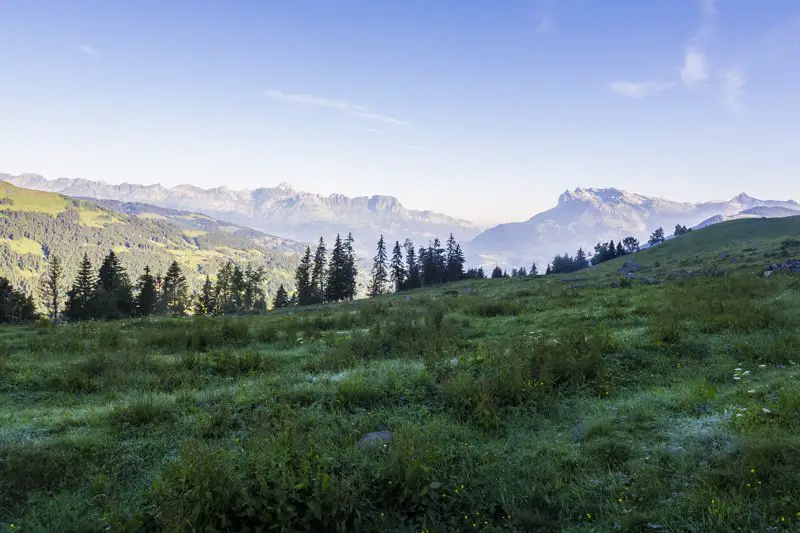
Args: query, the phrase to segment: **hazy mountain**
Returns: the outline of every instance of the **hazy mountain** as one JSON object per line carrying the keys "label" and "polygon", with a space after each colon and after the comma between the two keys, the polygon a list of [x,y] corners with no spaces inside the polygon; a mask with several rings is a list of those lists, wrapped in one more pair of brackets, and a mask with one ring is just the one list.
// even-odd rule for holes
{"label": "hazy mountain", "polygon": [[51,254],[58,255],[64,265],[67,283],[71,283],[84,252],[88,254],[94,265],[98,266],[103,256],[113,249],[134,280],[147,265],[155,273],[163,273],[174,259],[181,265],[187,278],[196,289],[208,273],[213,277],[221,265],[230,260],[242,265],[249,263],[266,269],[266,290],[271,294],[281,282],[292,288],[294,284],[294,273],[304,244],[217,220],[206,215],[137,204],[126,204],[110,201],[93,202],[53,193],[24,189],[0,180],[0,275],[11,280],[14,285],[26,291],[34,290]]}
{"label": "hazy mountain", "polygon": [[247,226],[299,241],[314,242],[322,235],[328,241],[337,233],[353,232],[358,248],[363,251],[371,251],[381,232],[391,242],[411,237],[423,244],[436,235],[444,237],[453,232],[458,240],[466,241],[478,234],[479,230],[472,223],[430,211],[407,210],[396,198],[390,196],[350,197],[336,194],[327,196],[298,191],[285,183],[275,187],[250,190],[235,190],[224,187],[205,189],[189,185],[166,188],[160,185],[111,184],[87,180],[62,178],[49,180],[33,173],[14,176],[0,174],[0,178],[21,187],[59,193],[70,196],[143,203],[204,213],[219,219]]}
{"label": "hazy mountain", "polygon": [[800,204],[794,201],[759,200],[742,193],[727,201],[693,203],[679,202],[635,194],[612,188],[600,189],[578,189],[564,192],[559,198],[556,207],[536,215],[525,222],[502,224],[484,231],[466,246],[472,259],[487,265],[518,266],[529,266],[532,261],[544,266],[555,254],[567,252],[573,254],[580,247],[591,252],[595,243],[612,239],[617,240],[631,235],[645,242],[654,229],[662,226],[667,234],[671,234],[676,223],[692,227],[702,223],[707,225],[734,216],[785,216],[789,214],[800,214]]}

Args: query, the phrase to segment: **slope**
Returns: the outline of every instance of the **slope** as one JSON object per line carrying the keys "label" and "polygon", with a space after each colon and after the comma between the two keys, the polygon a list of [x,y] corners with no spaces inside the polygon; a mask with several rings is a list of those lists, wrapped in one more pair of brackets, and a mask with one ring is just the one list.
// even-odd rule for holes
{"label": "slope", "polygon": [[284,531],[526,531],[580,532],[585,531],[796,531],[800,524],[800,371],[800,279],[792,274],[760,275],[766,264],[800,256],[800,217],[731,221],[703,229],[624,259],[642,265],[636,277],[619,284],[622,259],[570,275],[474,281],[342,305],[226,319],[136,321],[45,329],[13,327],[0,330],[0,455],[4,469],[0,489],[0,524],[13,522],[23,531],[82,530],[257,530],[278,526]]}
{"label": "slope", "polygon": [[[648,197],[615,189],[579,189],[567,191],[560,196],[556,207],[534,216],[526,222],[503,224],[487,230],[473,239],[468,248],[474,261],[491,265],[496,264],[512,266],[529,265],[533,261],[542,264],[550,261],[554,255],[566,252],[573,254],[580,247],[589,252],[596,243],[633,236],[644,242],[655,228],[662,227],[669,234],[677,223],[691,227],[703,221],[705,226],[741,213],[761,213],[757,216],[784,216],[788,211],[800,215],[800,205],[793,201],[760,200],[741,194],[725,202],[706,202],[695,204]],[[769,208],[759,212],[758,208]]]}
{"label": "slope", "polygon": [[51,254],[57,254],[64,264],[67,281],[71,280],[85,251],[95,265],[113,248],[133,278],[139,275],[145,266],[150,266],[154,273],[164,272],[171,260],[178,260],[193,287],[199,286],[206,273],[212,274],[228,260],[262,266],[267,270],[266,289],[271,292],[281,283],[292,285],[292,276],[303,244],[214,220],[209,217],[186,212],[155,212],[158,208],[134,206],[126,212],[124,208],[109,210],[89,201],[68,198],[61,195],[25,189],[0,181],[0,274],[28,292],[34,290]]}

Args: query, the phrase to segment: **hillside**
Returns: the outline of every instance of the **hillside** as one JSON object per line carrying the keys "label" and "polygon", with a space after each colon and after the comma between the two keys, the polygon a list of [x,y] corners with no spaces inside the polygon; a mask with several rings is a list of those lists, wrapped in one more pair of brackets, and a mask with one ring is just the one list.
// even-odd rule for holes
{"label": "hillside", "polygon": [[165,210],[139,205],[106,204],[107,209],[87,200],[68,198],[62,195],[25,189],[0,181],[0,274],[27,292],[34,290],[51,254],[57,254],[64,263],[67,281],[72,279],[82,256],[85,251],[96,266],[111,248],[116,252],[134,280],[147,265],[156,273],[163,272],[171,261],[177,260],[184,270],[192,285],[197,287],[207,273],[212,274],[229,259],[242,264],[250,262],[267,270],[266,290],[271,293],[279,283],[293,284],[293,272],[304,245],[193,213]]}
{"label": "hillside", "polygon": [[686,203],[639,195],[616,189],[578,189],[567,191],[560,196],[556,207],[538,214],[525,222],[504,224],[486,230],[467,245],[473,261],[489,265],[514,266],[529,265],[533,260],[542,265],[550,261],[554,255],[566,252],[573,253],[580,247],[589,252],[595,243],[621,239],[630,235],[645,243],[653,230],[662,226],[669,235],[676,224],[702,227],[725,220],[755,216],[764,217],[776,217],[800,214],[800,204],[794,201],[759,200],[743,193],[723,202]]}
{"label": "hillside", "polygon": [[22,187],[59,193],[67,196],[114,200],[124,202],[138,202],[170,208],[204,213],[213,217],[303,242],[314,242],[320,237],[350,232],[354,234],[359,252],[371,256],[374,251],[373,246],[382,232],[390,243],[410,236],[424,246],[434,236],[445,237],[451,232],[464,241],[476,236],[479,230],[471,223],[434,212],[406,209],[395,197],[379,195],[353,198],[337,194],[325,196],[295,190],[287,184],[250,190],[235,190],[224,187],[204,189],[190,185],[184,185],[168,188],[158,185],[112,184],[80,179],[62,179],[48,180],[39,175],[29,174],[15,176],[0,174],[0,178]]}
{"label": "hillside", "polygon": [[283,531],[489,532],[796,531],[800,525],[800,277],[786,272],[763,276],[769,265],[800,258],[800,217],[777,219],[744,219],[712,225],[647,250],[568,275],[463,282],[369,300],[271,313],[267,316],[183,320],[156,319],[42,328],[8,327],[0,331],[0,529],[12,523],[21,531],[253,531],[277,528]]}

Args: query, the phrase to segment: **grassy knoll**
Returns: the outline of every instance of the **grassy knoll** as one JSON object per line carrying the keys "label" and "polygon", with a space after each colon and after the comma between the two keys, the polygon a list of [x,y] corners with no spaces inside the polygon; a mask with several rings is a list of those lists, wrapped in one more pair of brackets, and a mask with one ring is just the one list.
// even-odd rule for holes
{"label": "grassy knoll", "polygon": [[[0,329],[0,530],[31,531],[598,531],[797,531],[800,526],[800,365],[800,276],[779,273],[763,279],[763,266],[799,254],[790,240],[800,235],[800,219],[738,221],[715,226],[632,256],[642,267],[633,279],[616,274],[622,260],[566,276],[468,282],[365,301],[255,317],[137,321]],[[361,438],[380,431],[370,443]]]}

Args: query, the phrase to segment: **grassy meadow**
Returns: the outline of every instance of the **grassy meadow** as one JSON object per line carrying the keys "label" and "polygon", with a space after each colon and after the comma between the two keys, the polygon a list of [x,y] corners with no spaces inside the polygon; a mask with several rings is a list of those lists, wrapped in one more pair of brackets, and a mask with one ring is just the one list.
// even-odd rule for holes
{"label": "grassy meadow", "polygon": [[[159,319],[57,326],[11,327],[0,329],[0,531],[49,532],[138,531],[387,531],[391,532],[800,531],[800,364],[800,276],[778,273],[764,280],[761,273],[768,264],[800,256],[800,218],[725,222],[621,259],[570,275],[463,282],[346,304],[273,312],[269,316],[202,319]],[[616,273],[625,259],[642,265],[632,278]]]}

